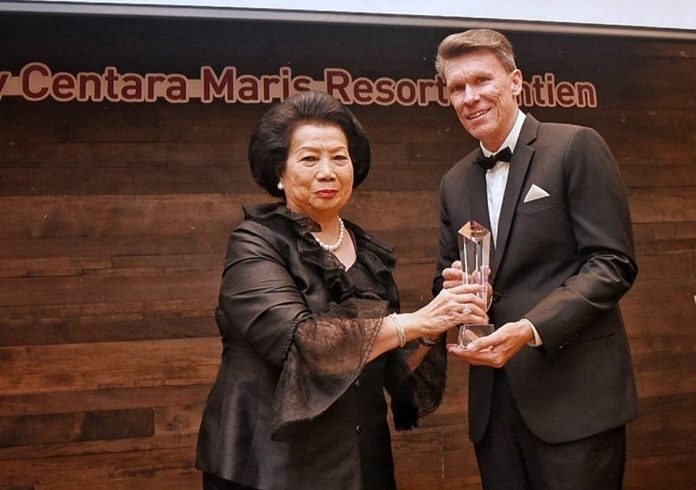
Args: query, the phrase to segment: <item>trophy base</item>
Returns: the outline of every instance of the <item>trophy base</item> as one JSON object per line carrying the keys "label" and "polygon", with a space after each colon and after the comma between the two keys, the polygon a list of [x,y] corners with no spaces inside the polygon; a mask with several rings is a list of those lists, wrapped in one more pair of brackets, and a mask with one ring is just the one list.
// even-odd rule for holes
{"label": "trophy base", "polygon": [[476,340],[481,337],[489,335],[495,330],[495,326],[492,324],[469,324],[465,325],[460,325],[458,339],[460,347],[464,347],[471,342]]}

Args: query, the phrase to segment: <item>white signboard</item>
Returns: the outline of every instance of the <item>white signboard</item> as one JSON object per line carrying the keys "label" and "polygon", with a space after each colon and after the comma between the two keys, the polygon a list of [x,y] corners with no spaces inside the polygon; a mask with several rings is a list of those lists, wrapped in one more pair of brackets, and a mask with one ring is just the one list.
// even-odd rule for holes
{"label": "white signboard", "polygon": [[218,9],[266,9],[275,11],[316,12],[340,14],[363,14],[395,16],[414,16],[435,19],[474,19],[520,21],[536,23],[554,23],[665,29],[696,30],[696,2],[692,0],[665,0],[658,2],[651,0],[537,0],[533,1],[505,0],[488,1],[474,0],[455,1],[451,0],[353,0],[349,2],[334,0],[37,0],[26,2],[0,2],[0,8],[3,3],[52,4],[108,5],[112,7],[122,5],[139,6],[211,8]]}

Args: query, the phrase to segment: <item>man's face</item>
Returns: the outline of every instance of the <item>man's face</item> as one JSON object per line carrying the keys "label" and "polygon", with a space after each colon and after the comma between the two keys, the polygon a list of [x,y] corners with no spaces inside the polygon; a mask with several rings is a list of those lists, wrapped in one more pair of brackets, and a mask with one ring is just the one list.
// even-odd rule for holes
{"label": "man's face", "polygon": [[522,73],[517,69],[509,73],[491,50],[479,48],[445,61],[443,72],[451,102],[463,126],[472,136],[481,141],[488,151],[497,151],[514,125],[518,111],[517,96],[522,90]]}

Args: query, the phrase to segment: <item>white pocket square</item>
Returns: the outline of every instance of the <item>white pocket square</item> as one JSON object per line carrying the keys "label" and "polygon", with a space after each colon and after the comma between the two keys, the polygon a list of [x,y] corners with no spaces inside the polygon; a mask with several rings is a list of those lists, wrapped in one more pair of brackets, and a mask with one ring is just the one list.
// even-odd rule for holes
{"label": "white pocket square", "polygon": [[524,203],[530,202],[539,199],[546,197],[549,197],[549,193],[545,191],[545,190],[534,184],[530,188],[524,199]]}

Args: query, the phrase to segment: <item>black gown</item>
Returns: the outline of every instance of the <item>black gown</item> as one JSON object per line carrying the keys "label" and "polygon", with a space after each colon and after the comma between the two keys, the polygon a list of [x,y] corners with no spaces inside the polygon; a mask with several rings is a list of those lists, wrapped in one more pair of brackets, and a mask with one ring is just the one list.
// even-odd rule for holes
{"label": "black gown", "polygon": [[269,205],[247,211],[247,219],[231,236],[216,316],[223,340],[223,355],[219,373],[206,405],[199,435],[197,467],[205,472],[242,485],[265,490],[304,489],[390,490],[395,488],[385,389],[390,395],[392,413],[397,430],[415,427],[418,418],[434,410],[441,401],[446,373],[446,355],[443,342],[432,348],[419,368],[412,374],[405,363],[416,343],[385,353],[368,363],[367,359],[382,325],[377,320],[398,309],[398,296],[391,272],[395,262],[393,254],[352,223],[345,224],[356,246],[356,262],[347,271],[334,255],[322,250],[311,234],[317,225],[279,205]]}

